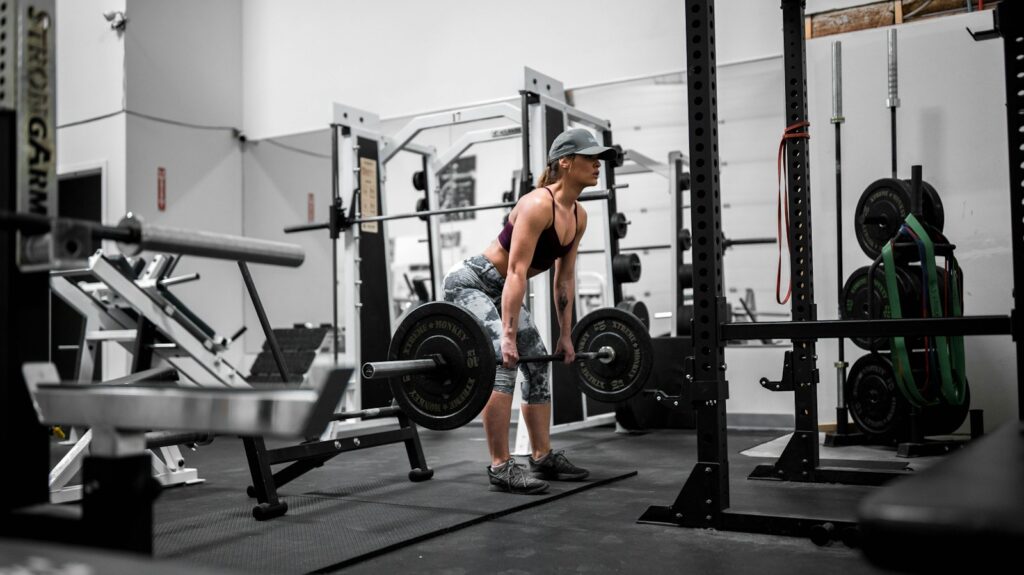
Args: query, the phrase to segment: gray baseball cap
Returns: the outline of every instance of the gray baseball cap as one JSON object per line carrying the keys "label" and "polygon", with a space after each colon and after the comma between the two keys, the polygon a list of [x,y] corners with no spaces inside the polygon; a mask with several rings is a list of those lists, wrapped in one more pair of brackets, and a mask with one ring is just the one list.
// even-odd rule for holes
{"label": "gray baseball cap", "polygon": [[548,156],[548,164],[563,157],[574,154],[597,156],[603,160],[614,160],[616,152],[613,148],[600,145],[594,136],[587,129],[577,128],[564,131],[555,138],[551,145]]}

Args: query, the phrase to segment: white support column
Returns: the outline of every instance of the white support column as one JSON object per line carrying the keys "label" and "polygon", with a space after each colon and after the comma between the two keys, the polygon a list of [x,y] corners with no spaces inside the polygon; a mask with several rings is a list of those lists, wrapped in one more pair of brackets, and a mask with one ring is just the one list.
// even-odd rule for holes
{"label": "white support column", "polygon": [[[678,200],[681,194],[679,188],[681,184],[679,180],[680,172],[676,163],[684,161],[684,155],[678,151],[669,152],[668,161],[668,177],[671,196],[670,201],[670,224],[672,233],[670,235],[670,249],[672,256],[672,273],[670,273],[670,291],[673,303],[681,300],[679,294],[680,286],[678,273],[682,258],[678,239],[682,216],[681,204]],[[678,315],[680,311],[677,306],[673,305],[670,335],[674,337],[678,335]]]}
{"label": "white support column", "polygon": [[[361,282],[359,268],[361,260],[359,248],[360,234],[360,226],[356,225],[345,231],[339,239],[342,243],[342,248],[338,252],[338,257],[342,260],[338,264],[343,271],[342,276],[339,280],[342,284],[342,295],[340,302],[348,302],[348,307],[341,303],[338,306],[345,310],[345,319],[342,323],[345,327],[345,343],[344,364],[358,366],[361,358],[361,312],[360,291]],[[339,167],[340,197],[345,201],[350,201],[359,184],[357,168],[358,147],[356,138],[350,133],[341,137],[338,163]],[[343,408],[355,410],[361,409],[361,380],[360,369],[355,369],[349,387],[350,393],[347,401],[343,401]],[[356,201],[353,207],[358,215],[360,201]]]}
{"label": "white support column", "polygon": [[[440,228],[440,222],[438,216],[428,217],[427,226],[429,238],[428,245],[431,252],[429,259],[432,263],[431,276],[433,280],[432,292],[436,300],[443,300],[443,278],[448,268],[443,264],[442,259]],[[440,205],[440,183],[437,172],[434,167],[435,161],[426,162],[425,175],[429,191],[426,195],[427,201],[427,210],[437,210]]]}
{"label": "white support column", "polygon": [[[547,349],[553,350],[550,335],[551,331],[550,306],[551,297],[550,273],[543,273],[530,280],[529,299],[528,305],[536,326]],[[533,105],[529,114],[530,124],[529,128],[530,140],[530,172],[536,176],[542,173],[546,163],[547,152],[545,128],[545,110],[543,105]],[[520,409],[517,427],[514,454],[524,456],[533,452],[527,431],[524,417]],[[548,381],[551,381],[551,369],[550,364],[546,366]],[[554,412],[554,401],[552,397],[552,415]]]}
{"label": "white support column", "polygon": [[[342,333],[337,338],[345,343],[338,355],[338,361],[341,366],[358,366],[360,354],[359,279],[359,254],[358,250],[359,226],[352,226],[339,234],[335,265],[339,271],[337,282],[332,288],[338,293],[339,327]],[[332,130],[338,130],[337,165],[338,196],[346,210],[352,200],[354,191],[358,185],[358,175],[355,171],[358,153],[357,142],[351,130],[342,130],[337,126],[332,126]],[[356,368],[336,409],[342,411],[359,410],[361,403],[360,370]],[[335,124],[345,124],[356,119],[366,121],[358,110],[335,103],[333,107]],[[332,439],[342,428],[343,422],[331,421],[321,435],[320,440]],[[352,209],[358,209],[358,201]]]}

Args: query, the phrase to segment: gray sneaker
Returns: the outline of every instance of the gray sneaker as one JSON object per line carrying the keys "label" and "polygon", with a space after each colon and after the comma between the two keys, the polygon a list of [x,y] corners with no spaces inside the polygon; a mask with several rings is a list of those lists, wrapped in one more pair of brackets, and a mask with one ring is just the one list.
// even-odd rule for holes
{"label": "gray sneaker", "polygon": [[580,481],[587,478],[590,475],[588,470],[576,466],[569,462],[562,449],[557,451],[551,451],[546,455],[538,460],[534,460],[531,455],[529,459],[530,469],[534,476],[550,480],[571,481]]}
{"label": "gray sneaker", "polygon": [[496,467],[488,466],[488,474],[492,491],[503,491],[518,494],[541,494],[549,488],[549,484],[545,481],[534,478],[527,474],[524,466],[516,464],[515,459],[511,458],[503,464]]}

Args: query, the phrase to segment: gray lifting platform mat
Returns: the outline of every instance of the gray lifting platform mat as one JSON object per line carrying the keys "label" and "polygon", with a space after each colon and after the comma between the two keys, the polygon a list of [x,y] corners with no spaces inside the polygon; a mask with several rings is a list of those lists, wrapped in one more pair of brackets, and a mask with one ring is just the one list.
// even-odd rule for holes
{"label": "gray lifting platform mat", "polygon": [[488,491],[485,472],[480,462],[462,462],[436,467],[434,479],[420,483],[409,482],[403,469],[374,480],[355,480],[336,473],[330,482],[321,479],[315,489],[301,494],[288,494],[289,510],[285,516],[257,523],[249,513],[254,501],[246,497],[243,489],[206,486],[201,490],[192,490],[185,500],[158,502],[155,542],[156,556],[211,567],[225,567],[247,572],[298,573],[335,570],[423,540],[549,502],[605,484],[637,475],[635,471],[621,472],[602,469],[601,461],[580,459],[579,464],[592,470],[592,477],[583,482],[552,482],[550,492],[534,497]]}

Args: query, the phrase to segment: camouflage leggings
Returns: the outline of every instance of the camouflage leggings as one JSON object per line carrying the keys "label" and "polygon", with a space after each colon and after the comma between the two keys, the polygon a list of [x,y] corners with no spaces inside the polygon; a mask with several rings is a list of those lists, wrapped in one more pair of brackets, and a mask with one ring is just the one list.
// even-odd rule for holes
{"label": "camouflage leggings", "polygon": [[[494,391],[513,395],[516,377],[515,370],[502,367],[500,344],[502,325],[500,315],[502,292],[505,280],[487,258],[482,255],[475,255],[453,266],[443,280],[444,300],[460,305],[481,320],[491,338],[498,365],[495,378]],[[522,397],[524,402],[530,404],[542,404],[551,402],[546,364],[531,363],[518,365],[523,374]],[[544,344],[525,304],[520,314],[517,332],[517,348],[521,356],[546,355]]]}

